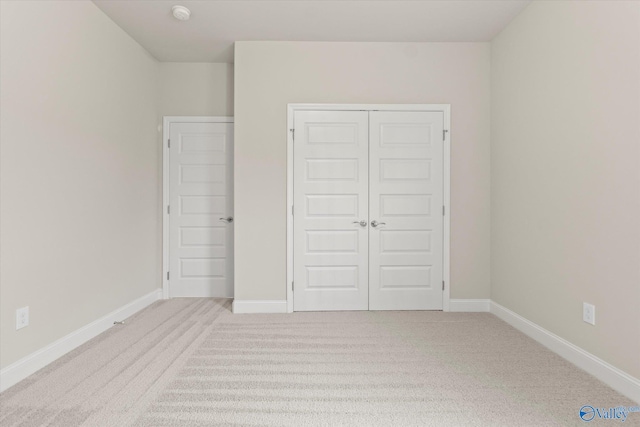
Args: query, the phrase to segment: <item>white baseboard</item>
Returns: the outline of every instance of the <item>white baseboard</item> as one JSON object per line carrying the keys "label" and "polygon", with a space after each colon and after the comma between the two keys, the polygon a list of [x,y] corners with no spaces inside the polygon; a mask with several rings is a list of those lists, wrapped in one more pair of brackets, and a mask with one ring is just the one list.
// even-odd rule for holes
{"label": "white baseboard", "polygon": [[613,366],[594,355],[556,335],[495,302],[491,301],[491,313],[559,355],[595,377],[623,395],[640,404],[640,380]]}
{"label": "white baseboard", "polygon": [[133,301],[97,320],[67,335],[6,367],[0,371],[0,392],[4,391],[64,355],[112,327],[115,321],[120,321],[127,318],[158,300],[162,298],[162,289],[158,289]]}
{"label": "white baseboard", "polygon": [[233,301],[232,310],[234,314],[266,313],[287,313],[287,300],[236,300]]}
{"label": "white baseboard", "polygon": [[451,299],[449,303],[449,312],[489,312],[491,300],[487,299]]}

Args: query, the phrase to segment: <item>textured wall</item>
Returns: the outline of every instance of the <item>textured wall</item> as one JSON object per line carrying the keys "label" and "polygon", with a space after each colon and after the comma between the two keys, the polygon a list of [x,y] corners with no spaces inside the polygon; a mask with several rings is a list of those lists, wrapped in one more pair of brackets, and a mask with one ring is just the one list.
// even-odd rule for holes
{"label": "textured wall", "polygon": [[286,298],[286,179],[287,103],[449,103],[452,109],[451,294],[453,298],[488,298],[490,282],[489,265],[490,201],[490,110],[490,48],[488,43],[322,43],[300,42],[237,42],[235,54],[235,267],[235,296],[241,300],[282,300]]}
{"label": "textured wall", "polygon": [[162,62],[160,66],[161,87],[160,92],[160,115],[165,116],[233,116],[233,65],[224,63],[192,63]]}
{"label": "textured wall", "polygon": [[[160,287],[160,190],[158,122],[159,67],[156,61],[91,2],[2,1],[1,6],[0,43],[0,193],[0,365],[4,367],[138,298]],[[15,309],[30,306],[30,326],[15,331]]]}
{"label": "textured wall", "polygon": [[[492,42],[492,141],[491,145],[492,243],[492,299],[521,315],[640,379],[640,3],[636,2],[534,2]],[[585,301],[596,305],[596,326],[582,322],[582,305]]]}

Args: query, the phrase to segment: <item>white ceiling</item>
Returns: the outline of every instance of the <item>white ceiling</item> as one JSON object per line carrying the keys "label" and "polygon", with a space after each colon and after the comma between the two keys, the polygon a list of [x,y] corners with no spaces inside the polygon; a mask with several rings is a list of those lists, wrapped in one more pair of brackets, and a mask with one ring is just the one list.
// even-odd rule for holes
{"label": "white ceiling", "polygon": [[[192,62],[233,62],[233,42],[267,40],[290,41],[423,42],[476,42],[489,41],[503,29],[531,0],[289,0],[171,0],[93,0],[96,5],[156,58],[161,61]],[[171,7],[177,3],[191,9],[191,20],[184,22],[178,21],[171,16]]]}

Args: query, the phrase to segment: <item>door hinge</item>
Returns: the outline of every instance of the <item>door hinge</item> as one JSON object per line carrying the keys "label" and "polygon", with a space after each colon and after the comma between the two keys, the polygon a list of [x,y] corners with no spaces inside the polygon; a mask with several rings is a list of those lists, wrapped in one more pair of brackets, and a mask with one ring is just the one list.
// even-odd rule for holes
{"label": "door hinge", "polygon": [[294,281],[292,281],[291,286],[291,290],[293,293],[294,289]]}
{"label": "door hinge", "polygon": [[166,275],[168,281],[170,277],[170,272],[167,272]]}
{"label": "door hinge", "polygon": [[445,216],[445,207],[443,204],[442,211],[442,215]]}
{"label": "door hinge", "polygon": [[291,214],[293,217],[294,213],[294,205],[292,205],[291,208]]}
{"label": "door hinge", "polygon": [[446,139],[446,133],[449,131],[447,130],[443,130],[443,141],[447,140]]}
{"label": "door hinge", "polygon": [[290,129],[290,131],[292,134],[292,142],[295,142],[295,129]]}
{"label": "door hinge", "polygon": [[170,148],[170,139],[168,139],[168,148]]}
{"label": "door hinge", "polygon": [[442,284],[442,289],[444,292],[445,288],[445,282],[443,279]]}
{"label": "door hinge", "polygon": [[167,208],[167,214],[170,214],[170,205],[168,205]]}

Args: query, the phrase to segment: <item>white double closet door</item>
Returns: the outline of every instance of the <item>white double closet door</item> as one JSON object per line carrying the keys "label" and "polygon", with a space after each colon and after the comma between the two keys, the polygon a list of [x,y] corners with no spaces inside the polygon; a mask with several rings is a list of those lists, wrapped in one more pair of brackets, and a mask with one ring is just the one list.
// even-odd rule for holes
{"label": "white double closet door", "polygon": [[443,134],[444,116],[441,112],[359,111],[296,111],[294,117],[294,294],[294,311],[347,310],[441,310],[443,305]]}

